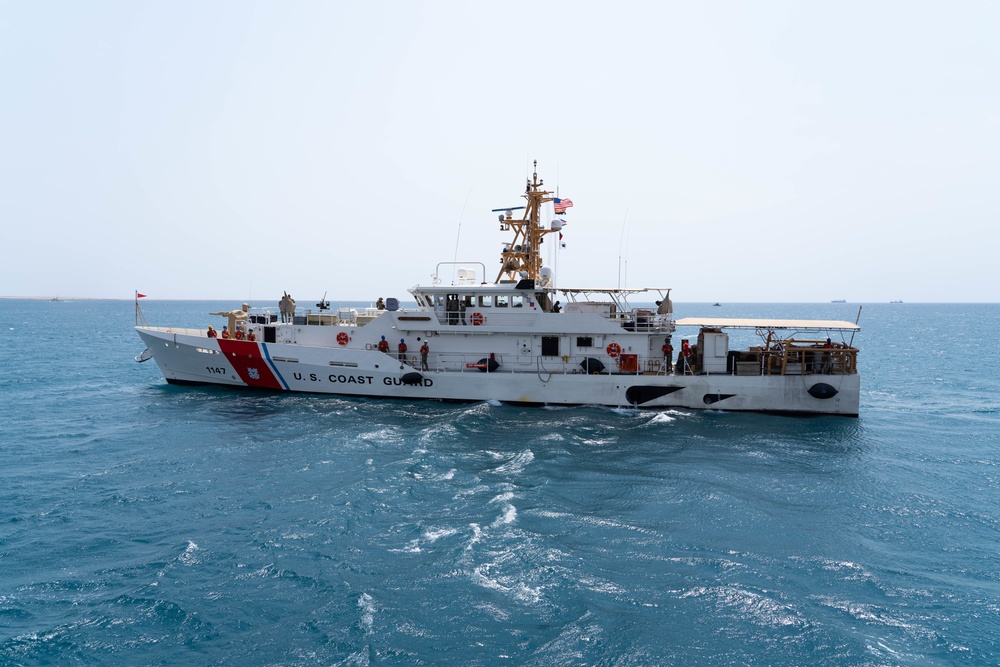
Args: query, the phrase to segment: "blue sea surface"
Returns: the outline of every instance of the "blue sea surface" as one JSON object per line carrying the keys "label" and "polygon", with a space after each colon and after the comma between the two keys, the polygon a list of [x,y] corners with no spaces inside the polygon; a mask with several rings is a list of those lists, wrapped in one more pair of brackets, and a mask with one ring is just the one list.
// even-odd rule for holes
{"label": "blue sea surface", "polygon": [[[132,360],[141,350],[131,302],[0,300],[0,664],[441,665],[993,665],[1000,663],[1000,366],[999,305],[866,304],[856,342],[863,379],[860,418],[803,418],[704,411],[644,411],[587,407],[555,409],[372,400],[167,386],[155,365]],[[677,316],[787,317],[855,320],[857,305],[840,304],[677,304]],[[146,301],[142,305],[151,324],[203,327],[235,303]]]}

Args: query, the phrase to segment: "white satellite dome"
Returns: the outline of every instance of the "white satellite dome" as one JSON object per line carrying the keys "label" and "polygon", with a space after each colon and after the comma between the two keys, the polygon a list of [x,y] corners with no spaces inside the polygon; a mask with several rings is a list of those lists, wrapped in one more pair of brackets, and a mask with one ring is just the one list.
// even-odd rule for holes
{"label": "white satellite dome", "polygon": [[539,287],[545,287],[549,286],[552,282],[553,272],[551,268],[546,266],[542,266],[539,272]]}

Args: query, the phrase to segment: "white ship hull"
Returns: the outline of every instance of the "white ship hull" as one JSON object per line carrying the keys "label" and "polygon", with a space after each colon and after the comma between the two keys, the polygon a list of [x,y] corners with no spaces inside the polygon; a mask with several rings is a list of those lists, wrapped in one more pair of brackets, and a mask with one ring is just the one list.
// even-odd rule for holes
{"label": "white ship hull", "polygon": [[[531,405],[593,405],[663,409],[674,408],[854,416],[858,415],[860,384],[859,375],[765,375],[741,376],[730,373],[692,375],[643,372],[588,374],[564,358],[500,354],[499,368],[492,372],[467,367],[488,356],[483,350],[429,355],[429,371],[420,370],[419,355],[407,353],[402,363],[393,355],[370,349],[323,345],[227,341],[207,337],[200,331],[152,327],[136,327],[168,382],[377,398],[424,399],[447,401],[487,401]],[[287,327],[289,335],[321,328],[332,342],[339,327]],[[820,382],[836,389],[830,398],[815,398],[808,390]]]}

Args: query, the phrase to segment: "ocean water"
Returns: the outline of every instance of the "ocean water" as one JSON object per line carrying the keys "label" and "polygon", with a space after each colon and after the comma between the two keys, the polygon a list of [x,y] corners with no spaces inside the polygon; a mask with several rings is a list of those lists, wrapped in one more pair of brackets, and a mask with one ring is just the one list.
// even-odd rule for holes
{"label": "ocean water", "polygon": [[[132,302],[0,300],[0,664],[445,665],[993,665],[1000,663],[1000,446],[1000,305],[870,304],[861,315],[862,415],[858,418],[801,418],[702,411],[658,412],[596,408],[524,409],[490,404],[450,405],[170,387],[152,362],[138,365]],[[850,304],[677,304],[678,315],[855,318],[858,307]],[[144,301],[149,323],[205,326],[208,313],[233,303]]]}

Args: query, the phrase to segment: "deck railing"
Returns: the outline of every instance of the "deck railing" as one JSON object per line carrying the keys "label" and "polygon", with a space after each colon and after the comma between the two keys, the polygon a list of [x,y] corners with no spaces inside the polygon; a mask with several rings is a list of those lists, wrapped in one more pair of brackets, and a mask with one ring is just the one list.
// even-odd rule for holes
{"label": "deck railing", "polygon": [[[622,354],[612,359],[602,354],[554,356],[506,354],[493,354],[492,359],[499,365],[490,370],[491,353],[431,353],[427,356],[429,371],[456,372],[582,374],[593,372],[593,359],[601,363],[601,374],[646,375],[705,375],[698,362],[697,353],[690,356],[688,369],[672,359],[668,360],[660,356],[647,356],[632,354]],[[741,356],[755,356],[757,361],[741,361],[737,356],[724,373],[711,373],[715,375],[848,375],[857,373],[857,349],[849,347],[827,349],[786,346],[783,350],[757,353],[742,352]],[[419,354],[408,352],[402,361],[418,369],[422,368]]]}
{"label": "deck railing", "polygon": [[828,344],[824,341],[815,340],[789,339],[778,345],[773,345],[763,355],[763,368],[765,374],[796,375],[822,374],[843,375],[857,374],[857,357],[859,350],[847,344]]}

